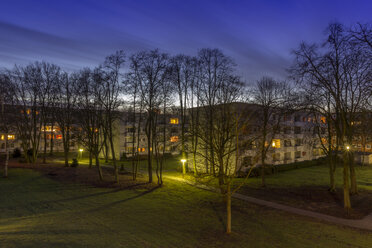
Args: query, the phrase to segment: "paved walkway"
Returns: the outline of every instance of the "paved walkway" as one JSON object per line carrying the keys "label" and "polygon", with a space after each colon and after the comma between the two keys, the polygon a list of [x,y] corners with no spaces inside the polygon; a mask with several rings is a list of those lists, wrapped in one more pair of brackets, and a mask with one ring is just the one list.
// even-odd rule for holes
{"label": "paved walkway", "polygon": [[[317,219],[323,221],[331,223],[350,227],[372,231],[372,213],[360,220],[356,220],[346,219],[336,217],[311,211],[301,209],[281,204],[264,200],[259,199],[236,193],[232,197],[255,204],[276,209],[295,214],[309,217]],[[215,188],[200,184],[195,183],[178,177],[168,176],[163,176],[169,179],[178,181],[183,182],[198,188],[215,192],[219,191]]]}

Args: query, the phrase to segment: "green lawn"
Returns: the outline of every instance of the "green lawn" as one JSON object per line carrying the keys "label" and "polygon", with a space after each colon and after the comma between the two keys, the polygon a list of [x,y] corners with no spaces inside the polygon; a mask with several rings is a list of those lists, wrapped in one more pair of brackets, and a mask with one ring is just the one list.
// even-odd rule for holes
{"label": "green lawn", "polygon": [[218,195],[182,184],[166,180],[165,186],[149,192],[141,190],[123,190],[95,188],[81,185],[62,183],[41,176],[38,172],[26,169],[11,169],[9,179],[0,178],[0,247],[194,247],[350,247],[372,247],[372,233],[317,222],[306,218],[247,204],[238,200],[233,200],[233,234],[229,236],[224,234],[224,210]]}
{"label": "green lawn", "polygon": [[[310,167],[291,170],[277,173],[278,174],[267,175],[266,180],[268,187],[293,187],[316,186],[329,186],[329,170],[326,164],[320,166],[314,166]],[[367,190],[372,190],[372,166],[362,166],[356,165],[357,180],[359,188]],[[342,187],[343,179],[343,169],[340,165],[336,170],[335,175],[336,187]],[[255,177],[247,179],[247,186],[252,187],[261,187],[261,177]],[[237,182],[239,182],[243,179],[237,179]]]}

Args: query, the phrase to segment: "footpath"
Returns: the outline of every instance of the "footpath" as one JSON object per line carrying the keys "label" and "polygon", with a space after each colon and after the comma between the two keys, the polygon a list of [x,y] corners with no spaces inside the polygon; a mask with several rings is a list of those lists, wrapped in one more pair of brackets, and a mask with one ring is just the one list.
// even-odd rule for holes
{"label": "footpath", "polygon": [[[372,231],[372,213],[360,220],[345,219],[315,212],[301,209],[285,205],[256,198],[237,193],[234,193],[232,197],[251,203],[283,211],[295,214],[312,218],[322,221],[334,224],[366,230]],[[182,178],[171,176],[164,176],[164,178],[185,183],[192,186],[202,189],[214,192],[219,191],[215,188],[193,182]]]}

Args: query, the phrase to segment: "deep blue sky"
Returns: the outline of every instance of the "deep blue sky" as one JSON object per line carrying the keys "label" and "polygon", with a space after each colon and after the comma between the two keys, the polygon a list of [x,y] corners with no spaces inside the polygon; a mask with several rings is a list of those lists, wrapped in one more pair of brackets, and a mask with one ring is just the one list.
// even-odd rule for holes
{"label": "deep blue sky", "polygon": [[180,53],[195,55],[198,49],[205,47],[219,48],[234,59],[238,66],[239,74],[248,81],[253,81],[264,75],[285,77],[285,69],[291,62],[291,49],[296,48],[301,40],[312,42],[323,40],[323,31],[330,22],[337,21],[349,25],[359,22],[372,22],[372,0],[257,0],[253,1],[161,0],[130,0],[126,1],[102,0],[30,0],[26,1],[14,0],[1,0],[0,9],[0,67],[12,67],[15,63],[22,64],[37,60],[43,60],[57,63],[67,70],[76,70],[86,66],[94,66],[103,61],[104,57],[118,49],[122,49],[129,53],[144,49],[158,48],[171,54]]}

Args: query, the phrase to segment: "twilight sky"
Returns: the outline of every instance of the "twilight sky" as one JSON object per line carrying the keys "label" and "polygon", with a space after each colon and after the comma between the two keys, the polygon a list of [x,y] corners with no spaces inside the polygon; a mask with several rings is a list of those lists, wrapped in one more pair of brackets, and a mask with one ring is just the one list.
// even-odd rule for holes
{"label": "twilight sky", "polygon": [[198,49],[206,47],[219,48],[234,59],[238,66],[238,73],[247,81],[251,82],[263,76],[285,77],[285,70],[290,64],[292,59],[290,51],[298,46],[300,41],[316,42],[323,39],[323,31],[330,22],[337,21],[350,26],[357,22],[372,22],[372,0],[253,0],[249,1],[231,0],[121,0],[23,0],[1,0],[0,13],[0,67],[11,67],[15,64],[25,64],[37,60],[41,60],[56,63],[67,70],[76,70],[88,66],[95,66],[102,62],[105,56],[120,48],[129,53],[144,49],[158,48],[162,51],[173,54],[180,53],[195,55]]}

